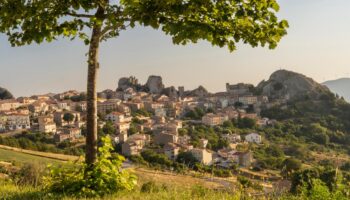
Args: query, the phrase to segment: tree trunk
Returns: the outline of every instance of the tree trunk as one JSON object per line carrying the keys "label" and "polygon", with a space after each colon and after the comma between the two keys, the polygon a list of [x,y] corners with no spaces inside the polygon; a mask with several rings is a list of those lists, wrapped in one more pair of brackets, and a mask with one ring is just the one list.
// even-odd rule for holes
{"label": "tree trunk", "polygon": [[[101,23],[95,23],[94,27],[93,27],[88,56],[88,66],[87,89],[87,123],[86,146],[86,156],[85,161],[88,166],[93,166],[96,161],[97,157],[97,89],[96,91],[97,83],[96,85],[97,79],[97,73],[99,66],[98,60],[99,48],[101,32]],[[95,16],[98,18],[104,14],[104,9],[100,6],[97,11]]]}

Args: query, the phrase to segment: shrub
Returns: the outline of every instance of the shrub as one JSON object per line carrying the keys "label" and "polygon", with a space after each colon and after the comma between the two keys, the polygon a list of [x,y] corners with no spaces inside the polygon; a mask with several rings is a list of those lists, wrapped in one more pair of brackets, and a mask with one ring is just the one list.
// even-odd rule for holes
{"label": "shrub", "polygon": [[35,187],[41,184],[42,184],[42,178],[45,173],[45,167],[42,165],[35,163],[28,163],[24,165],[16,172],[14,172],[10,174],[12,180],[17,184],[22,186],[26,185],[35,186]]}
{"label": "shrub", "polygon": [[104,137],[100,140],[103,142],[103,146],[99,148],[98,160],[92,168],[83,163],[78,161],[75,164],[68,167],[60,168],[59,167],[51,168],[49,176],[45,177],[45,186],[50,192],[57,193],[62,193],[74,196],[87,197],[98,197],[124,190],[132,190],[136,184],[136,177],[121,169],[122,163],[125,159],[121,155],[112,156],[111,152],[113,148],[110,137]]}
{"label": "shrub", "polygon": [[141,188],[141,192],[146,193],[156,193],[158,192],[167,190],[167,189],[166,185],[160,185],[162,186],[157,185],[154,181],[151,181],[144,183]]}

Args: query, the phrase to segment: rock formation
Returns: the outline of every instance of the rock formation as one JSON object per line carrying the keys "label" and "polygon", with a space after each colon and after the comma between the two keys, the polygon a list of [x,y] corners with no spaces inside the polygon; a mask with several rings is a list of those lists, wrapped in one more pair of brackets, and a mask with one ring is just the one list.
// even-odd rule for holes
{"label": "rock formation", "polygon": [[193,90],[188,93],[188,96],[192,96],[203,97],[207,96],[209,93],[203,86],[199,86],[198,88]]}
{"label": "rock formation", "polygon": [[150,75],[147,81],[146,86],[148,89],[150,93],[155,94],[159,94],[163,91],[164,87],[164,85],[162,81],[162,77],[160,76],[156,76],[152,75],[151,77]]}
{"label": "rock formation", "polygon": [[263,95],[267,96],[271,99],[296,99],[300,97],[305,97],[306,95],[312,98],[317,98],[324,94],[329,94],[330,92],[328,88],[316,82],[312,79],[304,75],[289,71],[285,70],[280,70],[275,72],[271,75],[269,80],[261,82],[256,88],[261,91]]}
{"label": "rock formation", "polygon": [[125,90],[130,87],[134,89],[137,89],[138,85],[139,87],[138,81],[139,80],[134,77],[135,76],[129,76],[131,77],[126,77],[120,78],[118,82],[118,86],[117,90]]}

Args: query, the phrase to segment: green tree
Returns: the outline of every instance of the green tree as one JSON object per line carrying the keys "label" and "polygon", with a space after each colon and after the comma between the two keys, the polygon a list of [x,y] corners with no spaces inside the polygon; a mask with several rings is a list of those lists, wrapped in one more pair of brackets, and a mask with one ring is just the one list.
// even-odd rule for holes
{"label": "green tree", "polygon": [[111,135],[116,133],[116,129],[112,122],[108,121],[103,127],[102,129],[103,133],[107,135]]}
{"label": "green tree", "polygon": [[292,172],[300,170],[302,165],[301,161],[294,158],[288,158],[283,161],[282,166],[283,167],[282,172],[285,176],[289,176]]}
{"label": "green tree", "polygon": [[75,116],[71,113],[65,113],[63,117],[63,120],[67,122],[69,125],[71,121],[72,122],[75,118]]}
{"label": "green tree", "polygon": [[[150,27],[161,30],[172,37],[173,43],[185,45],[190,42],[196,43],[200,40],[208,40],[212,45],[222,47],[227,46],[230,51],[234,51],[238,42],[249,44],[254,47],[268,45],[271,49],[276,47],[281,38],[285,35],[288,24],[286,20],[278,20],[276,14],[279,10],[279,6],[276,0],[252,1],[244,1],[230,0],[226,1],[192,0],[161,1],[157,0],[123,0],[119,1],[99,0],[75,0],[45,0],[23,1],[1,0],[0,5],[0,32],[6,34],[10,43],[14,46],[27,45],[33,43],[51,42],[62,36],[72,39],[79,38],[89,45],[88,56],[87,97],[87,126],[86,149],[86,163],[91,166],[96,162],[97,154],[97,96],[96,92],[97,72],[100,66],[98,61],[100,42],[118,36],[120,32],[129,27],[133,28],[137,24]],[[87,36],[88,30],[91,30],[91,37]]]}

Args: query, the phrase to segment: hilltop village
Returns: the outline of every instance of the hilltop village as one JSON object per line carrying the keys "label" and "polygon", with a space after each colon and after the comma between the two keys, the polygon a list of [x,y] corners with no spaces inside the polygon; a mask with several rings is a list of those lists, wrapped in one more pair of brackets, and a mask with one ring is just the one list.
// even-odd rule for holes
{"label": "hilltop village", "polygon": [[[98,93],[98,101],[99,127],[102,129],[107,127],[111,129],[110,136],[116,145],[120,145],[121,153],[126,156],[138,155],[145,150],[150,148],[159,153],[165,154],[170,160],[175,160],[181,152],[189,152],[199,162],[205,165],[210,165],[214,164],[225,167],[233,163],[245,167],[251,166],[253,159],[251,151],[239,151],[235,148],[240,144],[253,143],[259,144],[263,142],[262,136],[257,133],[253,132],[242,135],[229,131],[223,132],[215,138],[190,134],[188,130],[197,126],[202,125],[211,128],[225,125],[229,126],[234,122],[239,123],[243,126],[251,127],[256,126],[267,126],[273,124],[274,120],[259,117],[262,108],[270,107],[281,102],[281,100],[270,101],[267,96],[257,94],[253,85],[240,83],[233,85],[226,83],[226,92],[211,94],[203,86],[191,91],[185,91],[184,87],[175,88],[171,87],[165,88],[162,82],[162,78],[158,76],[150,76],[145,85],[140,85],[135,77],[121,78],[116,91],[108,90]],[[50,134],[55,142],[59,143],[68,140],[72,142],[84,141],[85,114],[86,108],[85,95],[76,91],[69,91],[59,94],[36,95],[29,97],[20,97],[16,99],[0,100],[0,132],[17,132],[26,130],[36,132]]]}
{"label": "hilltop village", "polygon": [[[301,74],[284,70],[280,70],[273,73],[267,81],[263,81],[256,86],[242,83],[234,84],[226,83],[226,92],[210,93],[202,85],[193,90],[187,90],[183,87],[165,87],[161,76],[150,76],[145,84],[141,84],[136,77],[119,78],[117,89],[99,92],[97,105],[98,117],[98,132],[99,138],[109,137],[113,144],[113,153],[118,153],[127,158],[126,166],[138,166],[171,172],[203,174],[230,179],[236,177],[240,183],[259,188],[263,187],[272,193],[271,189],[282,192],[290,189],[293,184],[291,177],[294,172],[304,169],[321,166],[322,170],[331,169],[339,169],[347,176],[350,164],[350,159],[346,153],[350,151],[348,143],[350,126],[348,122],[350,106],[344,99],[334,94],[326,87]],[[10,92],[3,89],[0,104],[0,145],[36,151],[84,156],[86,128],[86,94],[72,90],[57,94],[38,95],[14,98]]]}

